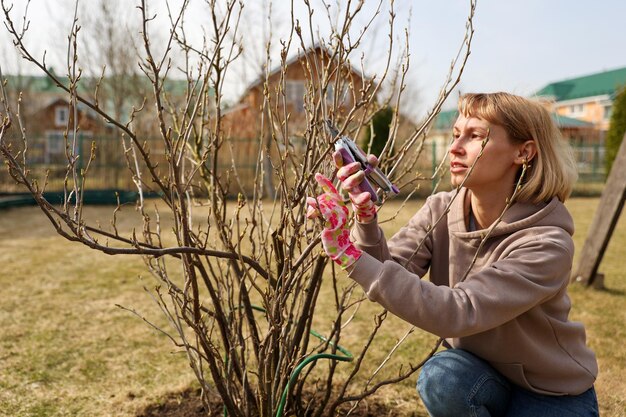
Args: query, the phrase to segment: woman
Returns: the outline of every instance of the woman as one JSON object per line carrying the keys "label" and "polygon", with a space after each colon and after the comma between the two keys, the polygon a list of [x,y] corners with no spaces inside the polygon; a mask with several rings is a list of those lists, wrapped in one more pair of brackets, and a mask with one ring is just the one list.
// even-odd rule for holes
{"label": "woman", "polygon": [[[595,354],[586,347],[584,326],[568,320],[570,302],[567,291],[574,250],[572,238],[573,222],[563,202],[569,195],[576,177],[574,161],[547,111],[540,104],[506,93],[463,95],[459,103],[459,116],[454,126],[454,140],[449,151],[451,182],[458,190],[433,194],[408,223],[387,242],[377,224],[376,212],[368,194],[358,190],[364,174],[357,162],[340,168],[337,175],[352,200],[357,220],[351,234],[347,227],[348,211],[330,182],[319,174],[315,176],[326,192],[316,199],[309,199],[309,217],[323,216],[326,222],[321,241],[330,257],[348,271],[350,277],[361,285],[369,298],[410,323],[444,338],[447,348],[426,361],[418,380],[418,391],[431,416],[597,416],[598,408],[593,386],[597,373]],[[341,167],[341,158],[336,153],[335,162]],[[422,279],[429,272],[430,282]]]}

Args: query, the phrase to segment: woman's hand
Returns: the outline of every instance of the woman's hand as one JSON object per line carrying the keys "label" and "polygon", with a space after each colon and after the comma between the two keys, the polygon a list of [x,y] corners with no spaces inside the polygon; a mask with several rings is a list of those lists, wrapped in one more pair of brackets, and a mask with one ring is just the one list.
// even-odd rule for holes
{"label": "woman's hand", "polygon": [[361,256],[362,252],[354,246],[350,239],[350,233],[347,225],[349,216],[349,212],[338,192],[329,179],[319,173],[315,173],[315,178],[318,183],[325,192],[316,198],[308,197],[307,202],[308,207],[307,212],[307,218],[311,219],[321,216],[325,223],[321,236],[322,244],[327,255],[344,269],[352,265]]}
{"label": "woman's hand", "polygon": [[[342,188],[347,191],[358,221],[362,223],[371,223],[376,217],[376,209],[369,193],[361,190],[359,186],[366,176],[359,162],[354,162],[347,165],[343,166],[343,159],[340,152],[336,151],[333,155],[333,159],[338,169],[337,176],[341,183]],[[368,163],[374,167],[378,165],[379,161],[373,154],[367,155]]]}

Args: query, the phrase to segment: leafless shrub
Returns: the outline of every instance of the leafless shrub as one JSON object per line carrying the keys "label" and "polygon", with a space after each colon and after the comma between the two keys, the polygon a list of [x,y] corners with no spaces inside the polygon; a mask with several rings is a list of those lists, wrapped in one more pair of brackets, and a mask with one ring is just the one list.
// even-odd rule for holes
{"label": "leafless shrub", "polygon": [[[399,137],[400,105],[408,68],[407,44],[398,49],[393,1],[387,10],[382,0],[374,11],[350,0],[334,15],[326,8],[330,31],[324,36],[315,31],[311,2],[304,1],[309,20],[298,21],[291,12],[289,36],[280,41],[280,62],[276,71],[266,65],[264,77],[255,85],[258,100],[248,104],[248,113],[222,112],[225,78],[242,52],[241,2],[208,0],[209,20],[201,46],[189,41],[184,23],[190,2],[184,0],[178,10],[168,9],[169,33],[156,54],[150,30],[154,17],[143,0],[137,6],[141,27],[140,75],[152,89],[142,105],[131,109],[124,119],[104,106],[102,99],[106,69],[101,70],[90,95],[81,93],[78,87],[83,82],[78,41],[81,30],[76,6],[74,24],[68,38],[66,76],[61,78],[48,69],[44,58],[33,57],[22,41],[28,26],[13,17],[10,7],[2,1],[5,23],[21,56],[39,69],[65,92],[72,115],[65,134],[68,142],[77,136],[77,108],[85,105],[115,129],[124,148],[122,156],[140,196],[136,206],[144,221],[135,234],[118,233],[114,215],[110,230],[88,223],[83,216],[83,195],[89,189],[90,165],[99,156],[96,142],[89,154],[79,154],[72,143],[67,144],[63,205],[52,205],[43,196],[48,179],[31,177],[26,158],[29,140],[27,126],[21,126],[19,103],[10,102],[4,92],[4,112],[0,135],[0,149],[13,179],[30,192],[61,236],[110,255],[140,255],[159,284],[149,292],[171,325],[167,329],[150,324],[185,351],[208,404],[208,393],[218,391],[229,416],[267,416],[279,414],[329,416],[351,412],[360,401],[382,387],[410,377],[422,363],[407,364],[389,377],[379,373],[405,338],[399,341],[372,375],[359,375],[387,314],[378,314],[369,335],[352,358],[340,348],[342,335],[364,298],[354,285],[338,286],[335,269],[319,251],[320,224],[305,220],[305,197],[317,193],[312,181],[315,171],[331,172],[332,141],[321,128],[323,119],[333,118],[341,131],[357,138],[370,124],[373,113],[383,106],[392,105],[394,114],[388,147],[395,147],[394,157],[382,158],[382,166],[410,196],[421,180],[433,180],[415,171],[429,125],[460,78],[470,50],[475,2],[471,2],[465,38],[439,97],[425,121],[406,137]],[[369,78],[359,47],[365,35],[382,20],[388,37],[384,71]],[[330,277],[336,310],[329,333],[320,338],[311,330],[323,276]],[[258,138],[244,156],[253,173],[244,175],[237,132],[242,124],[252,128]],[[186,86],[183,97],[175,97],[165,89],[174,69],[185,76]],[[157,159],[153,141],[146,142],[140,121],[153,120],[163,158]],[[143,195],[158,192],[169,213],[151,212]],[[339,361],[353,360],[347,377],[338,379],[335,371]],[[291,71],[297,71],[305,88],[294,96]],[[161,219],[165,215],[173,219],[172,231],[163,230]],[[205,223],[191,219],[193,210],[206,212]],[[330,359],[330,364],[311,373],[317,359]],[[313,397],[302,394],[307,385],[317,387]],[[299,60],[290,61],[296,50],[305,52]],[[381,93],[384,84],[395,94]],[[183,58],[171,59],[174,50]]]}

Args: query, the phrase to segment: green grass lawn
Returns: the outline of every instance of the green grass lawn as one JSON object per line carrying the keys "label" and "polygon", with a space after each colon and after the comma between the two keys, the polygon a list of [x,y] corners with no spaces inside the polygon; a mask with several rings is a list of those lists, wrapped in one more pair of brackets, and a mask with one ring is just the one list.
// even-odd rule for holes
{"label": "green grass lawn", "polygon": [[[0,323],[0,416],[132,416],[148,404],[162,401],[166,394],[194,384],[194,378],[183,353],[175,349],[165,337],[156,333],[139,319],[114,305],[119,304],[135,309],[159,324],[165,325],[164,319],[143,289],[155,285],[140,258],[108,256],[67,241],[56,234],[41,212],[35,206],[0,211]],[[600,365],[600,374],[596,387],[603,417],[626,416],[626,267],[626,221],[622,220],[618,225],[601,267],[606,276],[606,291],[598,291],[572,285],[573,319],[586,323],[589,343],[597,353]],[[414,389],[415,377],[400,384],[380,390],[382,401],[406,414],[425,415]],[[576,221],[576,246],[580,251],[599,199],[572,199],[567,203]],[[355,349],[371,324],[373,314],[381,310],[374,304],[367,301],[341,342],[350,349]],[[416,330],[400,352],[399,360],[415,362],[424,356],[437,338]],[[387,350],[410,326],[393,317],[385,328],[384,337],[377,342],[370,366],[374,369]],[[107,225],[112,213],[112,207],[88,207],[86,215]],[[129,230],[135,215],[130,208],[123,210],[119,228]],[[395,221],[384,225],[389,234],[408,218],[410,209]],[[328,327],[331,319],[322,315],[315,321],[323,333]],[[321,295],[319,311],[325,311],[323,303],[332,303],[331,298]],[[385,206],[386,213],[396,212],[393,203]],[[339,364],[348,373],[351,364]]]}

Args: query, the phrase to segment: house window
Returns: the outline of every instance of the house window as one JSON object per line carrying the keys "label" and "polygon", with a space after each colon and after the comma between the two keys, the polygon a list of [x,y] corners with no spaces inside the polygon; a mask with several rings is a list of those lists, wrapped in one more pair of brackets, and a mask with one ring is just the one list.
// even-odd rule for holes
{"label": "house window", "polygon": [[[338,103],[337,101],[338,106],[349,106],[350,101],[350,97],[347,93],[349,88],[344,84],[340,84],[340,92],[337,96]],[[333,104],[336,96],[335,91],[335,87],[334,82],[329,84],[328,83],[326,94],[326,99],[329,104]]]}
{"label": "house window", "polygon": [[287,80],[286,83],[286,96],[287,102],[293,105],[295,112],[300,113],[304,112],[304,106],[305,84],[303,80]]}
{"label": "house window", "polygon": [[574,105],[570,105],[569,108],[569,112],[570,116],[579,116],[583,114],[584,114],[584,105],[582,104],[578,104]]}
{"label": "house window", "polygon": [[59,106],[55,108],[55,126],[66,126],[69,120],[69,109],[66,107]]}
{"label": "house window", "polygon": [[67,162],[66,152],[66,148],[70,148],[74,143],[74,155],[78,154],[79,152],[80,143],[85,135],[85,134],[90,135],[90,132],[85,132],[79,135],[75,144],[73,138],[74,137],[73,132],[69,132],[66,140],[64,131],[57,130],[55,131],[50,131],[46,132],[46,143],[43,162],[47,164],[58,164]]}
{"label": "house window", "polygon": [[44,158],[44,164],[56,164],[63,163],[65,159],[65,144],[66,144],[63,132],[61,131],[55,131],[46,133],[46,144]]}
{"label": "house window", "polygon": [[290,144],[293,145],[294,151],[297,155],[303,155],[306,150],[307,146],[306,139],[302,136],[298,136],[294,135],[290,137]]}
{"label": "house window", "polygon": [[609,120],[611,116],[612,110],[612,105],[605,105],[604,108],[603,116],[604,120]]}
{"label": "house window", "polygon": [[47,149],[48,153],[64,153],[65,147],[65,140],[63,132],[49,132],[47,135]]}
{"label": "house window", "polygon": [[334,85],[332,84],[328,84],[326,92],[326,100],[331,103],[332,103],[334,99]]}

